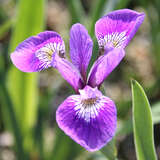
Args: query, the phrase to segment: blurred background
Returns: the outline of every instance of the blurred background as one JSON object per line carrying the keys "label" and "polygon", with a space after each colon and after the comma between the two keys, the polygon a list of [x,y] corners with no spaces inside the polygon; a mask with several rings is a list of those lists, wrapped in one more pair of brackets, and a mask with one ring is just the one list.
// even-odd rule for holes
{"label": "blurred background", "polygon": [[[136,160],[132,129],[132,109],[130,79],[136,79],[143,86],[151,104],[154,124],[154,137],[157,154],[160,160],[160,1],[158,0],[67,0],[0,0],[0,160],[107,160],[114,160],[116,156],[120,160]],[[64,134],[57,126],[55,119],[55,113],[57,108],[69,94],[73,94],[73,90],[61,77],[57,71],[51,68],[39,73],[23,73],[14,67],[9,57],[19,43],[30,36],[45,30],[52,30],[58,32],[63,38],[65,42],[68,57],[69,55],[69,30],[72,24],[79,22],[86,26],[94,42],[94,46],[92,60],[90,66],[92,65],[97,56],[98,51],[97,42],[94,33],[94,26],[96,21],[102,16],[113,10],[123,8],[129,8],[146,14],[145,20],[134,38],[126,49],[126,56],[119,66],[111,74],[106,80],[104,84],[106,95],[113,99],[116,103],[118,114],[118,126],[115,138],[105,147],[100,151],[89,153]]]}

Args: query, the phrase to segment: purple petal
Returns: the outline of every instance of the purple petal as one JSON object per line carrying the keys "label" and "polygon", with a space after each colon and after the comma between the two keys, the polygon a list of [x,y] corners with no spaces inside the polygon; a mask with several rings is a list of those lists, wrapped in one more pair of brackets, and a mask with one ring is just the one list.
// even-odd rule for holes
{"label": "purple petal", "polygon": [[[82,101],[85,100],[81,98],[81,95],[73,95],[69,97],[59,106],[59,107],[56,113],[56,119],[59,126],[63,131],[75,141],[85,148],[89,151],[94,151],[98,150],[108,143],[112,138],[115,134],[116,126],[116,108],[114,102],[110,99],[109,98],[102,95],[96,99],[95,103],[94,104],[88,103],[86,104]],[[85,101],[89,100],[91,99],[85,99],[87,100]],[[94,93],[94,88],[93,91]]]}
{"label": "purple petal", "polygon": [[60,56],[64,54],[64,43],[61,37],[56,32],[48,31],[44,31],[46,32],[42,32],[36,36],[33,36],[25,40],[21,43],[18,46],[15,50],[11,55],[11,59],[14,65],[20,70],[24,72],[34,72],[39,71],[52,66],[53,62],[53,58],[55,53],[60,54]]}
{"label": "purple petal", "polygon": [[87,69],[92,53],[93,42],[92,41],[87,31],[83,25],[79,24],[74,24],[71,29],[70,34],[70,54],[72,62],[80,71],[84,79],[85,81],[86,79],[86,75]]}
{"label": "purple petal", "polygon": [[124,50],[122,49],[116,48],[110,51],[106,54],[98,58],[93,65],[90,71],[88,78],[88,85],[92,86],[93,87],[99,86],[104,80],[116,67],[121,61],[123,58],[125,54]]}
{"label": "purple petal", "polygon": [[60,57],[56,55],[55,58],[55,67],[60,73],[65,80],[74,88],[77,93],[79,88],[80,90],[83,86],[82,77],[81,79],[81,74],[80,74],[78,69],[70,62],[66,59]]}
{"label": "purple petal", "polygon": [[129,42],[135,34],[139,27],[142,23],[144,19],[144,13],[138,13],[138,12],[127,9],[121,9],[123,10],[119,10],[111,12],[97,21],[95,27],[95,32],[100,48],[108,44],[106,43],[112,42],[113,46],[119,48],[125,48]]}

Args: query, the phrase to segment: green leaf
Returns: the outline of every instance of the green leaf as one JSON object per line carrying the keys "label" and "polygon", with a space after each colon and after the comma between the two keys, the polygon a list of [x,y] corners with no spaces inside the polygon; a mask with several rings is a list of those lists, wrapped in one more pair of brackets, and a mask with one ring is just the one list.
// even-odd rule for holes
{"label": "green leaf", "polygon": [[139,83],[134,80],[133,79],[131,83],[132,87],[132,92],[133,110],[133,125],[134,135],[134,139],[136,150],[137,159],[140,160],[157,160],[154,146],[153,131],[153,125],[151,111],[150,105],[143,89],[140,85]]}
{"label": "green leaf", "polygon": [[[37,113],[38,94],[37,79],[38,78],[36,73],[29,74],[21,72],[13,66],[12,66],[9,72],[8,77],[8,88],[14,108],[14,112],[16,113],[16,118],[25,139],[25,144],[29,150],[30,148],[31,150],[32,140],[30,139],[32,135],[31,131],[35,124]],[[10,52],[13,52],[17,45],[25,39],[42,31],[42,30],[44,26],[44,0],[20,0],[18,6],[18,11],[14,26],[13,27],[13,31],[11,40],[10,45]]]}

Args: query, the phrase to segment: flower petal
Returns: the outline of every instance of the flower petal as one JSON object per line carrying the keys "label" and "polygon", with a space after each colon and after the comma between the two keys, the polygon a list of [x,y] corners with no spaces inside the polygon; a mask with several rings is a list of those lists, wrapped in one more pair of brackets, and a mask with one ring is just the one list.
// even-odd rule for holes
{"label": "flower petal", "polygon": [[98,150],[108,143],[112,138],[115,134],[116,126],[116,109],[115,105],[113,101],[107,97],[103,96],[99,97],[98,101],[93,105],[87,106],[82,103],[80,95],[73,95],[69,97],[59,106],[59,107],[56,113],[56,119],[59,126],[62,130],[74,140],[89,151],[94,151]]}
{"label": "flower petal", "polygon": [[87,69],[92,53],[93,42],[84,26],[80,24],[74,24],[71,29],[70,34],[70,54],[72,62],[79,70],[82,75],[84,79],[85,81],[86,79],[86,75]]}
{"label": "flower petal", "polygon": [[[98,150],[108,143],[111,140],[115,133],[116,127],[116,108],[114,104],[109,98],[105,97],[100,101],[104,101],[103,102],[102,106],[97,105],[98,107],[88,110],[81,109],[79,108],[83,106],[77,106],[77,102],[79,102],[80,101],[79,96],[73,95],[75,96],[71,96],[64,101],[60,106],[57,111],[56,116],[57,122],[60,128],[69,136],[78,143],[85,148],[90,151],[94,151]],[[99,112],[98,109],[96,109],[99,107]],[[90,119],[90,121],[87,120]],[[78,108],[77,110],[75,109]]]}
{"label": "flower petal", "polygon": [[50,31],[44,31],[46,32],[42,32],[36,36],[33,36],[25,40],[21,43],[18,46],[15,50],[11,55],[11,59],[14,65],[20,70],[24,72],[34,72],[39,71],[52,66],[54,54],[56,53],[62,55],[64,55],[64,52],[65,48],[64,43],[62,39],[59,35],[58,33]]}
{"label": "flower petal", "polygon": [[99,86],[104,80],[116,67],[121,61],[123,58],[125,54],[124,50],[122,49],[116,48],[110,51],[106,54],[98,58],[93,65],[90,71],[88,78],[88,85],[92,86],[93,87]]}
{"label": "flower petal", "polygon": [[65,80],[74,88],[77,93],[79,88],[80,90],[83,86],[82,77],[81,79],[81,74],[80,74],[78,69],[70,62],[66,59],[62,58],[57,55],[55,57],[55,67],[60,73]]}
{"label": "flower petal", "polygon": [[144,19],[144,13],[138,13],[138,12],[127,9],[122,9],[120,10],[119,10],[111,12],[97,21],[95,27],[95,32],[100,48],[108,44],[106,43],[112,42],[113,46],[119,48],[125,48],[136,32],[139,27],[142,23]]}

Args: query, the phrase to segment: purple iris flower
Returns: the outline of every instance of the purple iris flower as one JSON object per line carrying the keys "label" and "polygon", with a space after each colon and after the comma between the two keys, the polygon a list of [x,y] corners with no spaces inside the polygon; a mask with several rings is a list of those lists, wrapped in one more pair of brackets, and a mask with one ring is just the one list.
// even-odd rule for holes
{"label": "purple iris flower", "polygon": [[95,25],[95,32],[98,42],[100,56],[94,63],[87,77],[87,69],[91,58],[92,52],[93,42],[84,26],[80,24],[74,24],[71,29],[70,34],[70,56],[72,63],[67,60],[65,56],[65,48],[64,43],[60,35],[55,32],[49,31],[42,32],[36,36],[31,37],[21,43],[11,55],[12,63],[19,69],[24,72],[35,72],[40,71],[49,67],[53,67],[57,69],[65,80],[73,87],[76,93],[68,97],[59,107],[56,113],[56,119],[59,126],[62,130],[74,140],[89,151],[95,151],[101,148],[111,140],[115,134],[117,120],[116,107],[113,101],[109,98],[103,95],[99,89],[104,80],[114,69],[118,65],[125,55],[124,49],[132,38],[143,21],[144,19],[144,14],[127,9],[123,9],[112,12],[98,20]]}

